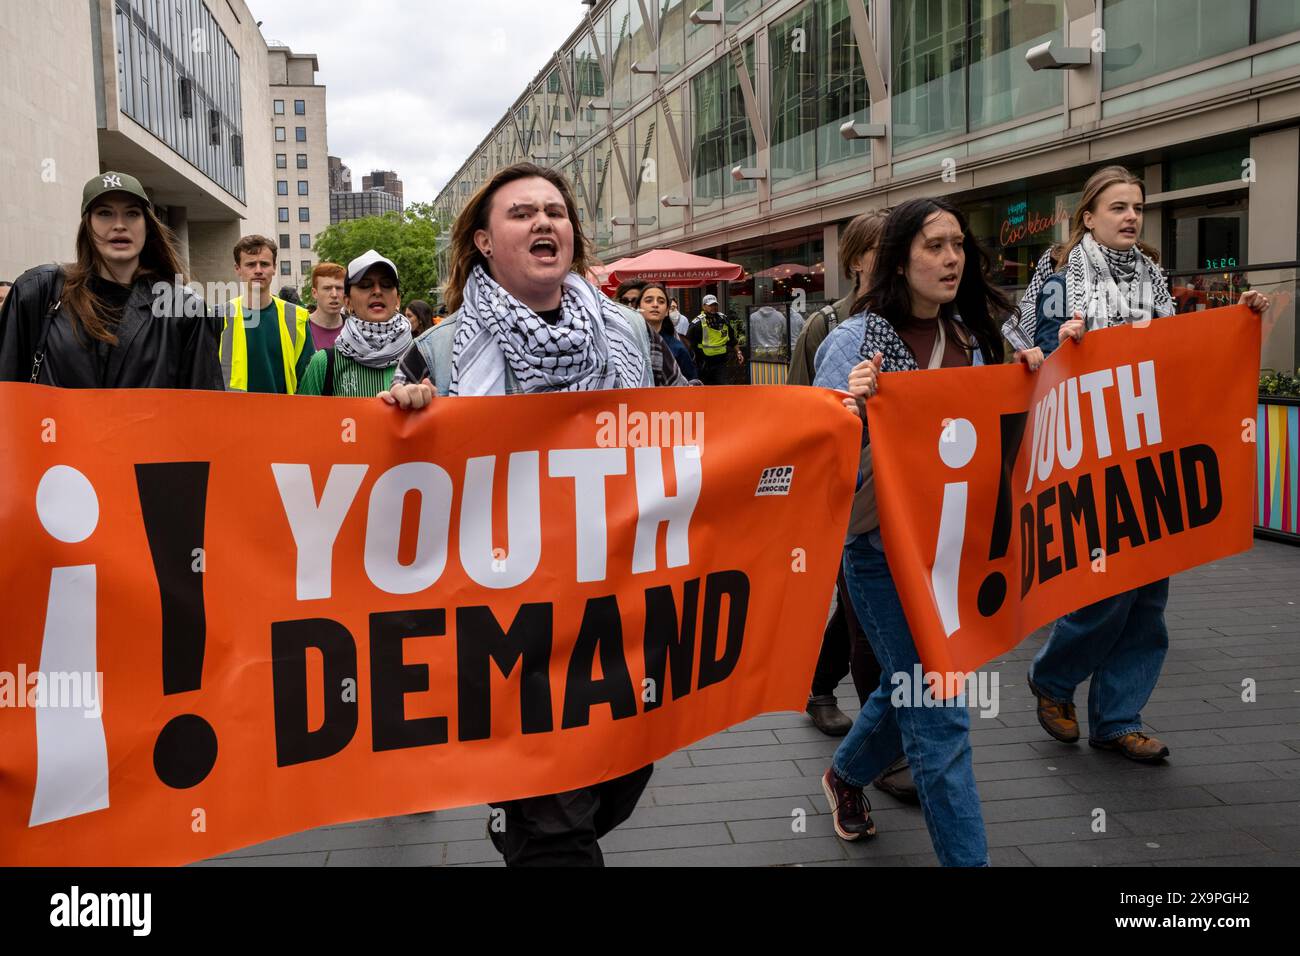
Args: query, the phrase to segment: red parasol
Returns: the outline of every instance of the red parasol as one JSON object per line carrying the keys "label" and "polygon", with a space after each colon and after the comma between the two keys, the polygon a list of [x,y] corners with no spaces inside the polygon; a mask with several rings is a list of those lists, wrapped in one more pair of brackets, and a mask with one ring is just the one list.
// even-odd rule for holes
{"label": "red parasol", "polygon": [[634,258],[621,260],[609,266],[605,287],[616,287],[627,279],[657,280],[672,288],[696,288],[722,281],[735,281],[741,277],[743,270],[740,265],[674,250],[656,249]]}

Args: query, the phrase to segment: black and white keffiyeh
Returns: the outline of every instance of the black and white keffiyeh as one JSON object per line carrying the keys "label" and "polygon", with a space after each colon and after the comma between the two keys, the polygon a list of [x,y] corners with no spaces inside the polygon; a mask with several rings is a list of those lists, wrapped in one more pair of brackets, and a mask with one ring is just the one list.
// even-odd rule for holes
{"label": "black and white keffiyeh", "polygon": [[409,320],[399,312],[385,322],[369,322],[350,314],[346,319],[334,346],[338,352],[362,365],[372,368],[388,368],[396,365],[413,341]]}
{"label": "black and white keffiyeh", "polygon": [[1037,261],[1035,269],[1015,311],[1002,326],[1003,337],[1018,351],[1034,348],[1037,320],[1036,307],[1038,295],[1046,281],[1055,272],[1051,247]]}
{"label": "black and white keffiyeh", "polygon": [[479,266],[474,269],[465,286],[459,324],[452,347],[452,377],[449,395],[505,395],[507,362],[523,392],[581,391],[652,385],[649,368],[631,328],[612,301],[605,299],[592,284],[573,273],[566,276],[561,294],[561,317],[550,326],[530,308],[517,300]]}
{"label": "black and white keffiyeh", "polygon": [[1162,271],[1137,246],[1122,252],[1101,246],[1090,233],[1085,233],[1082,240],[1070,253],[1066,270],[1067,302],[1065,316],[1070,317],[1076,314],[1083,316],[1088,330],[1172,315],[1176,309]]}

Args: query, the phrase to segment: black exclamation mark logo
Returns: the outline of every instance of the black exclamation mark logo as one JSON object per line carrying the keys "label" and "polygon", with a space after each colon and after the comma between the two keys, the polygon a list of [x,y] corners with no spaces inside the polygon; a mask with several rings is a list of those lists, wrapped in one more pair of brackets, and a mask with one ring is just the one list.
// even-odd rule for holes
{"label": "black exclamation mark logo", "polygon": [[[136,475],[143,520],[161,595],[163,695],[192,692],[201,688],[206,639],[203,574],[195,569],[195,553],[203,554],[209,466],[207,462],[136,464]],[[217,758],[217,739],[211,724],[193,713],[172,717],[159,734],[154,749],[154,769],[161,781],[172,788],[187,789],[205,780]]]}
{"label": "black exclamation mark logo", "polygon": [[[1012,527],[1010,480],[1022,442],[1028,415],[1028,411],[1002,415],[1000,420],[1001,462],[997,503],[989,551],[989,562],[997,561],[1005,557],[1009,546]],[[985,578],[978,591],[977,606],[983,616],[990,617],[1002,607],[1007,593],[1007,580],[1001,572],[994,571]]]}

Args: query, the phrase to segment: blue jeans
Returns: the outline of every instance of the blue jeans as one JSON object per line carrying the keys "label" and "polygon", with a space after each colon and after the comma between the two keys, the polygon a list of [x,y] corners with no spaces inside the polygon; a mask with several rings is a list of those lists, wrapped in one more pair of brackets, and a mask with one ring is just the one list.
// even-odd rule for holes
{"label": "blue jeans", "polygon": [[935,853],[943,866],[988,866],[988,853],[980,802],[974,778],[969,733],[969,713],[965,706],[912,706],[910,693],[903,706],[895,707],[890,698],[894,691],[893,674],[906,674],[910,682],[919,657],[883,551],[861,534],[845,546],[844,570],[848,593],[881,667],[881,681],[861,709],[852,728],[834,754],[833,767],[839,777],[853,786],[866,787],[902,753],[907,755]]}
{"label": "blue jeans", "polygon": [[1059,619],[1030,667],[1030,679],[1042,694],[1059,702],[1072,702],[1076,686],[1092,675],[1088,706],[1090,740],[1105,742],[1142,729],[1141,712],[1157,683],[1168,646],[1168,635],[1164,615],[1169,593],[1169,579],[1163,579],[1082,608]]}

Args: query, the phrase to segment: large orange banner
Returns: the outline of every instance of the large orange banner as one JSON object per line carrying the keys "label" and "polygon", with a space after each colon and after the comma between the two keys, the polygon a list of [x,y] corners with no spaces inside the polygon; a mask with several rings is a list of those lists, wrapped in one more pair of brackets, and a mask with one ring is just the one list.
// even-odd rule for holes
{"label": "large orange banner", "polygon": [[0,865],[175,864],[319,825],[562,791],[626,773],[758,713],[804,706],[848,520],[861,426],[830,391],[785,388],[683,389],[436,400],[432,409],[412,415],[366,400],[150,391],[73,391],[7,383],[0,395]]}
{"label": "large orange banner", "polygon": [[1245,307],[1231,307],[1087,333],[1081,343],[1067,342],[1034,374],[1021,365],[882,375],[878,394],[867,402],[882,535],[891,568],[926,671],[944,677],[934,696],[948,696],[963,688],[961,678],[1058,616],[1134,587],[1251,547],[1260,320]]}

